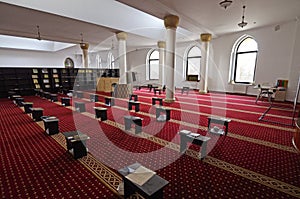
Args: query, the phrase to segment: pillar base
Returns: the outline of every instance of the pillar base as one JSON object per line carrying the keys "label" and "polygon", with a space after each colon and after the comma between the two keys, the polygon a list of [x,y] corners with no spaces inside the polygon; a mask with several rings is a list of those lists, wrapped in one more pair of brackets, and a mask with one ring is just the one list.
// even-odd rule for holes
{"label": "pillar base", "polygon": [[175,99],[164,99],[164,102],[167,103],[171,103],[175,102]]}
{"label": "pillar base", "polygon": [[199,94],[207,94],[208,92],[203,90],[199,90]]}

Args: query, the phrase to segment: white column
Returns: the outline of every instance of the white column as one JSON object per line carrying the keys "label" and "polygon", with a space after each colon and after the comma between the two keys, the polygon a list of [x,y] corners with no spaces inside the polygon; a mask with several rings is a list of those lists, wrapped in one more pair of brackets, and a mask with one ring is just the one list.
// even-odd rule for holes
{"label": "white column", "polygon": [[163,86],[164,84],[165,86],[165,76],[164,72],[165,66],[165,49],[166,43],[164,41],[160,41],[158,42],[159,52],[159,84]]}
{"label": "white column", "polygon": [[209,58],[209,42],[211,39],[212,35],[209,33],[204,33],[200,36],[202,43],[202,50],[203,48],[205,52],[202,54],[202,58],[204,65],[205,70],[204,70],[202,74],[204,74],[204,81],[200,81],[203,83],[200,85],[199,93],[204,94],[206,94],[208,91],[208,76]]}
{"label": "white column", "polygon": [[119,68],[120,77],[119,82],[121,84],[127,84],[127,67],[126,50],[126,45],[127,33],[123,32],[121,32],[116,34],[118,41],[118,50]]}
{"label": "white column", "polygon": [[88,52],[89,44],[87,43],[80,43],[80,46],[82,50],[83,54],[83,66],[84,68],[88,68],[89,67],[89,63]]}
{"label": "white column", "polygon": [[174,15],[169,15],[164,18],[164,24],[167,30],[166,31],[166,56],[165,69],[165,73],[166,93],[165,102],[170,103],[175,101],[175,98],[174,93],[175,95],[174,78],[175,58],[175,53],[176,33],[176,29],[178,25],[179,21],[179,17]]}

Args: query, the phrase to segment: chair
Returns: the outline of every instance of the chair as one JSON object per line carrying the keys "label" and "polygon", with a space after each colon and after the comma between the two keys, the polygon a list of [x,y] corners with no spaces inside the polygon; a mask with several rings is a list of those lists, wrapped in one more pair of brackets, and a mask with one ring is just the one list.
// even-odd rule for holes
{"label": "chair", "polygon": [[158,91],[160,96],[161,92],[165,92],[166,86],[165,85],[162,87],[154,88],[153,91],[154,89],[154,93],[155,95],[157,90]]}
{"label": "chair", "polygon": [[256,103],[257,103],[258,100],[264,98],[264,97],[268,99],[269,103],[273,102],[272,101],[272,97],[275,92],[276,92],[276,88],[270,86],[262,85],[258,84],[257,87],[259,90],[259,92],[257,96],[255,104]]}

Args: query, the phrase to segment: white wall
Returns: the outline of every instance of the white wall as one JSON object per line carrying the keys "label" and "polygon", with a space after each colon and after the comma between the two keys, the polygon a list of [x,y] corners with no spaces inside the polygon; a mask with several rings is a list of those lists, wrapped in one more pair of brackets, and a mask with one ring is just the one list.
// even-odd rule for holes
{"label": "white wall", "polygon": [[[280,30],[275,31],[274,26],[276,25],[248,31],[244,31],[233,34],[223,36],[218,38],[214,38],[210,43],[210,51],[208,87],[209,91],[215,91],[245,93],[252,95],[256,95],[257,91],[251,85],[246,89],[244,86],[232,85],[228,83],[229,77],[230,59],[231,51],[235,41],[244,34],[252,35],[258,43],[259,52],[258,55],[255,84],[266,82],[274,84],[278,78],[288,79],[289,83],[288,87],[287,100],[294,101],[295,94],[300,72],[300,28],[299,21],[294,20],[280,25]],[[70,57],[75,61],[75,67],[82,67],[81,49],[78,45],[74,47],[52,53],[32,51],[5,49],[0,49],[0,67],[64,67],[64,62],[65,58]],[[157,83],[157,81],[146,81],[146,56],[150,49],[157,46],[152,46],[139,49],[135,49],[131,50],[127,47],[127,62],[128,70],[136,73],[137,77],[137,84]],[[184,80],[184,54],[187,48],[195,43],[201,46],[201,42],[197,41],[193,41],[185,43],[180,43],[176,44],[175,86],[180,87],[188,85],[194,88],[198,88],[200,83],[194,82],[191,83]],[[99,52],[101,58],[104,64],[106,64],[107,52]],[[95,54],[90,57],[90,65],[95,67]],[[113,53],[117,59],[115,52]]]}
{"label": "white wall", "polygon": [[55,67],[59,68],[60,67],[64,67],[64,62],[67,57],[69,57],[73,59],[76,68],[77,67],[81,67],[82,65],[82,60],[81,56],[76,56],[81,53],[81,50],[79,46],[75,46],[70,48],[63,50],[55,52],[48,52],[34,51],[26,50],[4,49],[0,49],[0,67]]}
{"label": "white wall", "polygon": [[[297,21],[293,21],[284,24],[280,24],[280,30],[276,31],[274,30],[274,26],[271,26],[249,31],[245,31],[234,34],[228,35],[218,38],[212,40],[211,45],[211,58],[209,68],[209,82],[208,84],[209,90],[218,91],[235,92],[239,92],[242,88],[229,84],[228,85],[229,75],[230,59],[231,51],[235,41],[244,34],[252,35],[258,43],[258,50],[259,50],[257,62],[256,75],[255,84],[267,82],[274,85],[277,78],[289,79],[287,100],[293,101],[295,94],[295,76],[299,76],[299,60],[295,60],[300,51],[300,47],[294,45],[297,40],[299,44],[300,35],[300,31],[296,32],[297,28]],[[247,94],[256,95],[258,90],[253,89],[253,86],[249,86],[247,90],[244,87],[244,90]]]}

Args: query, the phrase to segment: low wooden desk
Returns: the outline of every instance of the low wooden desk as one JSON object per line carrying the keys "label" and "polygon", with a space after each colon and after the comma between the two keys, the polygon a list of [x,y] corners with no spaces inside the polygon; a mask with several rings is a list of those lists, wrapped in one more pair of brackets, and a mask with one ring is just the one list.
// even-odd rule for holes
{"label": "low wooden desk", "polygon": [[[208,132],[211,133],[217,134],[219,135],[223,135],[223,133],[226,137],[227,136],[228,130],[228,125],[231,121],[231,119],[227,118],[218,117],[210,116],[208,118]],[[211,124],[213,123],[218,124],[225,126],[225,131],[219,130],[220,131],[215,131],[211,128]]]}
{"label": "low wooden desk", "polygon": [[185,91],[188,95],[189,91],[189,87],[183,87],[181,91],[181,93],[182,95]]}
{"label": "low wooden desk", "polygon": [[18,104],[16,102],[16,98],[21,98],[21,95],[12,95],[11,98],[14,104]]}
{"label": "low wooden desk", "polygon": [[202,136],[198,134],[194,134],[197,136],[193,136],[193,134],[188,134],[186,133],[190,131],[183,130],[179,132],[178,132],[180,136],[180,152],[183,153],[187,150],[187,143],[189,142],[193,144],[195,144],[201,146],[201,154],[200,158],[201,160],[205,158],[207,154],[206,150],[207,146],[207,142],[211,139],[210,137]]}
{"label": "low wooden desk", "polygon": [[28,113],[26,114],[31,113],[31,109],[29,109],[33,107],[33,102],[22,102],[22,105],[23,103],[25,113]]}
{"label": "low wooden desk", "polygon": [[153,91],[152,90],[152,88],[155,89],[159,87],[157,86],[153,86],[151,83],[149,86],[149,92]]}
{"label": "low wooden desk", "polygon": [[99,100],[99,98],[97,94],[90,94],[90,101],[93,102],[98,102]]}
{"label": "low wooden desk", "polygon": [[86,111],[85,104],[84,102],[75,102],[75,110],[79,112],[85,112]]}
{"label": "low wooden desk", "polygon": [[[169,121],[170,119],[170,115],[171,109],[164,107],[160,106],[156,106],[156,120],[159,121]],[[161,113],[164,113],[165,117],[166,118],[162,120],[158,119],[162,116]]]}
{"label": "low wooden desk", "polygon": [[138,169],[141,165],[140,163],[135,163],[133,164],[125,167],[117,171],[121,174],[124,184],[124,198],[129,198],[133,193],[137,192],[144,197],[148,199],[163,199],[163,191],[164,187],[168,185],[169,183],[168,181],[162,178],[156,174],[153,176],[145,183],[141,186],[137,184],[136,184],[127,178],[126,177],[130,172],[130,170],[134,170]]}
{"label": "low wooden desk", "polygon": [[105,104],[108,106],[114,106],[115,104],[115,98],[113,97],[105,97]]}
{"label": "low wooden desk", "polygon": [[50,92],[43,92],[43,97],[47,98],[45,99],[50,99]]}
{"label": "low wooden desk", "polygon": [[50,94],[50,100],[53,102],[57,102],[58,100],[58,95],[56,94]]}
{"label": "low wooden desk", "polygon": [[138,95],[134,94],[130,94],[129,99],[130,100],[132,100],[132,97],[134,101],[138,101]]}
{"label": "low wooden desk", "polygon": [[43,115],[43,110],[45,109],[39,108],[30,108],[32,115],[33,120],[36,121],[41,121],[42,119],[41,118]]}
{"label": "low wooden desk", "polygon": [[70,106],[70,102],[71,98],[66,97],[62,97],[61,100],[61,104],[64,106]]}
{"label": "low wooden desk", "polygon": [[125,130],[130,130],[131,128],[132,123],[135,124],[135,133],[137,134],[142,132],[142,118],[138,117],[136,117],[128,115],[129,116],[124,116]]}
{"label": "low wooden desk", "polygon": [[160,106],[164,105],[163,104],[163,99],[162,98],[154,97],[152,99],[152,105],[155,105],[156,103],[156,101],[158,101]]}
{"label": "low wooden desk", "polygon": [[16,104],[20,107],[23,107],[24,98],[20,98],[22,97],[18,98],[15,98],[15,100]]}
{"label": "low wooden desk", "polygon": [[42,119],[44,124],[45,132],[49,135],[53,135],[59,133],[59,124],[58,126],[59,119],[53,116],[43,116],[41,117]]}
{"label": "low wooden desk", "polygon": [[107,120],[107,108],[99,107],[94,107],[95,113],[95,117],[97,118],[101,118],[101,121],[103,121]]}
{"label": "low wooden desk", "polygon": [[88,150],[86,146],[86,140],[90,139],[90,137],[85,134],[84,134],[79,131],[73,131],[69,132],[64,132],[63,134],[65,137],[66,138],[67,150],[68,151],[72,153],[75,159],[77,159],[87,155],[87,152]]}
{"label": "low wooden desk", "polygon": [[128,110],[132,110],[132,106],[136,107],[135,108],[135,112],[139,112],[140,110],[140,102],[131,100],[128,102]]}
{"label": "low wooden desk", "polygon": [[12,99],[12,95],[13,96],[18,94],[14,91],[8,91],[8,95],[9,99]]}

